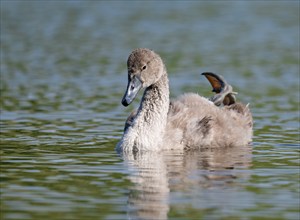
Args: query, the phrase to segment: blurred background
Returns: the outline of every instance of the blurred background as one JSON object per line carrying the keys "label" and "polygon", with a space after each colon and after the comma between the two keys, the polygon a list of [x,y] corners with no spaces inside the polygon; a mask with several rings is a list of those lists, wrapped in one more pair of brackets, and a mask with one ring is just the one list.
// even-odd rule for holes
{"label": "blurred background", "polygon": [[[223,75],[239,94],[237,98],[241,101],[250,104],[255,121],[252,165],[228,172],[243,173],[227,195],[234,195],[228,205],[218,203],[214,193],[227,189],[228,185],[216,185],[217,191],[208,191],[207,204],[194,205],[203,198],[194,193],[204,190],[203,185],[193,190],[184,188],[169,188],[173,200],[168,202],[169,218],[181,218],[189,214],[191,218],[217,218],[258,219],[263,217],[275,219],[299,219],[299,35],[299,1],[11,1],[1,0],[1,101],[1,219],[122,219],[126,218],[128,189],[136,183],[127,178],[132,174],[113,149],[122,135],[124,122],[128,114],[138,105],[138,101],[126,109],[120,103],[127,84],[126,60],[129,54],[134,48],[143,47],[152,49],[162,56],[169,74],[171,97],[187,92],[195,92],[208,97],[212,96],[211,87],[201,73],[209,71]],[[197,169],[196,177],[203,178],[203,167]],[[225,173],[225,176],[239,174]]]}

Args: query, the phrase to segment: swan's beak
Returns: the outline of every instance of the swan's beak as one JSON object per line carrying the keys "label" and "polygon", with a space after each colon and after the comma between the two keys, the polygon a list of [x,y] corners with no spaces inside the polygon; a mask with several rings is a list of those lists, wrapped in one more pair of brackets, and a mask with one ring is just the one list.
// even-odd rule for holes
{"label": "swan's beak", "polygon": [[128,82],[127,89],[122,100],[122,104],[125,106],[128,106],[134,99],[139,91],[142,87],[142,84],[140,80],[135,76],[131,79],[129,77]]}

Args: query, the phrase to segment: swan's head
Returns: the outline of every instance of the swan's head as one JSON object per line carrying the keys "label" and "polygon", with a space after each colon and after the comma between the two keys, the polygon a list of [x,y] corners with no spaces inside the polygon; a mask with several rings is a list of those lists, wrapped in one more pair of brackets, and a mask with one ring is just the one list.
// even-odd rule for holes
{"label": "swan's head", "polygon": [[138,93],[140,89],[148,87],[155,83],[160,79],[164,72],[164,65],[159,55],[152,50],[143,48],[140,48],[135,50],[130,54],[127,62],[128,72],[128,82],[127,89],[122,100],[122,104],[127,107],[134,99]]}

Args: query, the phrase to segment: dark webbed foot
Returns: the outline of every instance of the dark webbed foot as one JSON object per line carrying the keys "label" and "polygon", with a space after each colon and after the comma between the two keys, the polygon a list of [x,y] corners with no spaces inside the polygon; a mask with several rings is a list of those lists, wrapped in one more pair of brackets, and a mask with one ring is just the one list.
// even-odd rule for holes
{"label": "dark webbed foot", "polygon": [[227,105],[231,105],[235,103],[236,101],[235,94],[237,94],[237,93],[233,91],[232,86],[228,84],[222,76],[209,72],[205,72],[201,74],[203,75],[207,78],[211,85],[212,85],[213,89],[212,91],[216,93],[217,94],[210,98],[210,102],[211,100],[216,106]]}

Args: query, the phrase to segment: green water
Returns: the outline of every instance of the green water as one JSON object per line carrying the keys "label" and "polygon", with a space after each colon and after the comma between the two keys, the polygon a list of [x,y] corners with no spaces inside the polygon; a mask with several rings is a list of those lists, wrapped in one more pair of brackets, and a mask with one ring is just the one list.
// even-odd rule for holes
{"label": "green water", "polygon": [[[1,206],[0,219],[260,219],[299,219],[300,194],[299,189],[299,39],[299,1],[243,1],[139,2],[123,1],[7,1],[1,0],[1,117]],[[181,93],[193,91],[208,97],[212,95],[208,82],[200,76],[201,72],[210,71],[222,74],[239,93],[238,99],[250,105],[255,119],[253,146],[217,152],[167,152],[163,154],[152,153],[121,158],[114,149],[122,134],[125,119],[139,101],[125,109],[120,102],[126,86],[126,61],[130,51],[138,47],[148,47],[160,54],[165,62],[169,73],[171,96],[175,97]]]}

